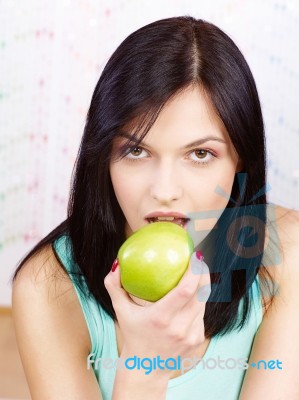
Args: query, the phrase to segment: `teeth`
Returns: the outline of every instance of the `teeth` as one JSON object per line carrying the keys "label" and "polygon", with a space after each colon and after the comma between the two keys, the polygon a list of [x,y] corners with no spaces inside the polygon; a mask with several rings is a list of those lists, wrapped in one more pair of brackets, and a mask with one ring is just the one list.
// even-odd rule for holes
{"label": "teeth", "polygon": [[179,225],[184,228],[185,224],[185,220],[181,218],[169,217],[155,217],[151,219],[149,219],[149,222],[150,224],[158,221],[172,221],[178,225]]}

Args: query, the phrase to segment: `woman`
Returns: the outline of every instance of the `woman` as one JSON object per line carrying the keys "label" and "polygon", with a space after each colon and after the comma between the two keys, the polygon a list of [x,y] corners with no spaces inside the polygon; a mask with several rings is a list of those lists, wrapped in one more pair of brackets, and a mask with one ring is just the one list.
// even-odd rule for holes
{"label": "woman", "polygon": [[[254,79],[244,58],[232,40],[215,25],[188,16],[161,20],[142,27],[124,40],[108,61],[94,91],[77,160],[68,210],[68,218],[39,243],[23,260],[14,275],[13,290],[13,311],[20,353],[33,398],[64,399],[166,399],[250,399],[299,398],[299,388],[295,364],[299,353],[297,312],[299,305],[298,245],[299,241],[298,212],[267,203],[265,177],[265,144],[263,118]],[[122,289],[116,256],[120,246],[132,233],[148,223],[152,212],[169,216],[176,212],[188,220],[187,229],[192,233],[196,248],[187,271],[177,286],[155,304],[142,303]],[[107,359],[134,360],[135,356],[150,361],[158,356],[163,360],[184,360],[184,364],[153,369],[146,375],[144,368],[108,368]],[[202,270],[202,253],[210,271]]]}

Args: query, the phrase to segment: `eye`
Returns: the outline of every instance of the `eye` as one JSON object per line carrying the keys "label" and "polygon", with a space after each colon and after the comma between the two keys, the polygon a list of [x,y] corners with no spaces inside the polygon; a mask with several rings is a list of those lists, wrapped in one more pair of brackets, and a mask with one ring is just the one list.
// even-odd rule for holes
{"label": "eye", "polygon": [[[126,159],[130,161],[133,161],[138,160],[146,157],[137,157],[143,152],[141,151],[145,151],[144,149],[138,146],[135,147],[130,149],[129,148],[130,152],[126,155]],[[133,155],[133,157],[129,157],[129,155]]]}
{"label": "eye", "polygon": [[191,158],[191,161],[196,164],[200,164],[205,165],[211,162],[215,158],[214,154],[210,151],[205,149],[196,149],[191,152],[190,155],[194,153],[195,154],[195,158]]}
{"label": "eye", "polygon": [[[195,154],[195,158],[190,157],[190,161],[198,166],[204,166],[208,164],[214,160],[216,156],[210,151],[205,149],[196,149],[189,153],[189,155],[190,155],[194,153]],[[143,151],[144,152],[148,153],[145,149],[139,146],[137,146],[129,149],[129,151],[125,157],[127,161],[138,161],[143,159],[147,157],[146,156],[140,157]]]}

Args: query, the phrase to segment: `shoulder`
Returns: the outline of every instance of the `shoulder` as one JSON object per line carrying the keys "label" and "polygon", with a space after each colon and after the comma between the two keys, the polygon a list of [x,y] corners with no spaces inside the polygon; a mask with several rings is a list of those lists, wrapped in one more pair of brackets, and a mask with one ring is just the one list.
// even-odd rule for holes
{"label": "shoulder", "polygon": [[289,272],[293,274],[299,274],[299,254],[298,250],[299,246],[299,211],[282,207],[274,204],[275,210],[275,223],[277,230],[277,235],[279,242],[279,248],[281,252],[280,257],[281,261],[278,267],[280,275]]}
{"label": "shoulder", "polygon": [[265,247],[262,266],[259,271],[259,275],[262,284],[260,287],[265,301],[263,306],[265,313],[272,301],[270,293],[274,290],[287,291],[292,280],[299,285],[299,255],[298,251],[299,245],[299,211],[294,210],[274,204],[269,204],[267,214],[267,225],[265,243]]}
{"label": "shoulder", "polygon": [[282,243],[281,243],[283,247],[294,246],[292,245],[298,244],[299,234],[299,211],[291,209],[276,205],[272,205],[275,209],[276,224],[277,224],[279,236]]}
{"label": "shoulder", "polygon": [[[289,289],[293,291],[294,284],[298,289],[299,281],[299,211],[279,207],[277,210],[278,215],[277,220],[278,233],[280,238],[282,255],[281,256],[282,261],[279,273],[279,284],[284,286],[286,293]],[[297,293],[297,298],[299,293],[297,289],[295,289]]]}
{"label": "shoulder", "polygon": [[36,289],[41,288],[50,290],[52,286],[51,283],[56,281],[65,282],[69,281],[68,277],[66,273],[60,265],[50,244],[44,246],[41,250],[37,252],[28,259],[24,264],[18,274],[17,277],[13,283],[13,289],[17,288],[21,285],[34,285]]}
{"label": "shoulder", "polygon": [[72,286],[70,279],[59,263],[52,248],[52,244],[48,244],[28,259],[22,267],[13,283],[13,300],[17,300],[18,296],[21,296],[24,290],[30,294],[29,298],[36,296],[42,297],[46,296],[48,304],[50,305],[55,303],[66,304],[72,299],[74,299],[74,292],[70,290]]}
{"label": "shoulder", "polygon": [[275,263],[281,270],[284,265],[285,258],[289,259],[291,252],[292,256],[295,249],[299,244],[299,211],[273,204],[269,204],[267,214],[267,225],[265,243],[265,255],[267,255],[267,261],[272,261],[271,256],[275,250],[277,256],[275,259],[280,261]]}
{"label": "shoulder", "polygon": [[72,283],[56,258],[51,245],[47,245],[39,252],[26,261],[13,283],[12,307],[14,324],[19,351],[32,398],[63,399],[85,398],[94,399],[101,398],[99,387],[93,372],[86,368],[86,359],[90,351],[90,341],[86,322]]}
{"label": "shoulder", "polygon": [[[265,268],[279,290],[287,294],[294,283],[298,286],[299,282],[299,211],[279,206],[280,205],[270,204],[271,212],[267,215],[271,214],[268,224],[268,231],[269,237],[266,233],[266,241],[268,241],[268,245],[265,251],[265,256],[266,264]],[[269,229],[272,232],[269,234]]]}
{"label": "shoulder", "polygon": [[[47,324],[58,324],[66,331],[78,332],[78,338],[87,352],[90,348],[90,341],[88,331],[78,299],[72,283],[68,275],[63,269],[57,259],[50,243],[44,247],[41,251],[33,255],[23,266],[19,272],[12,286],[12,301],[13,315],[15,323],[20,330],[26,329],[30,326],[39,326],[41,321]],[[50,328],[46,333],[49,336],[54,333]],[[72,314],[72,318],[67,317]],[[51,329],[55,329],[53,325]]]}
{"label": "shoulder", "polygon": [[[267,270],[272,276],[276,288],[276,292],[272,302],[268,306],[254,340],[248,364],[251,365],[259,360],[268,363],[268,367],[261,368],[248,368],[243,383],[240,399],[254,398],[259,399],[270,398],[297,398],[299,390],[298,384],[293,383],[298,381],[296,368],[299,352],[299,347],[297,339],[299,332],[299,321],[297,317],[299,306],[299,258],[298,254],[299,242],[299,212],[278,206],[274,206],[275,219],[269,223],[278,231],[273,240],[280,242],[274,245],[280,252],[279,262],[267,266]],[[284,366],[272,371],[273,365],[269,366],[269,362],[273,362],[273,357]],[[271,368],[271,373],[266,370]]]}

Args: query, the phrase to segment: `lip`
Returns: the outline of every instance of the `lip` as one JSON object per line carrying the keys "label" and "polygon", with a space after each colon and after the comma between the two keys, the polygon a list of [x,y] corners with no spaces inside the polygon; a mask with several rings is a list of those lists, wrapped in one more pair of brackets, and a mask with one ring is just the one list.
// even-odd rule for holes
{"label": "lip", "polygon": [[150,213],[145,216],[145,220],[149,219],[147,218],[164,217],[169,217],[180,218],[184,219],[188,221],[190,220],[185,214],[175,211],[164,212],[162,211],[155,211]]}

